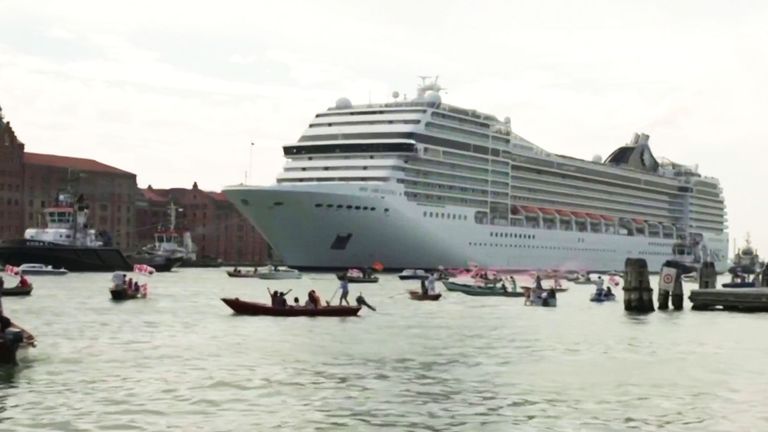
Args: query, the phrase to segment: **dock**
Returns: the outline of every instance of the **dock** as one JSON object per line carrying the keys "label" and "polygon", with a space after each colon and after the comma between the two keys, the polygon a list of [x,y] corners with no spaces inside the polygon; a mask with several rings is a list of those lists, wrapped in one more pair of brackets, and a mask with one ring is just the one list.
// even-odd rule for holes
{"label": "dock", "polygon": [[724,289],[697,289],[691,290],[689,300],[691,301],[693,310],[714,310],[719,309],[733,311],[756,312],[768,312],[768,288],[754,288]]}

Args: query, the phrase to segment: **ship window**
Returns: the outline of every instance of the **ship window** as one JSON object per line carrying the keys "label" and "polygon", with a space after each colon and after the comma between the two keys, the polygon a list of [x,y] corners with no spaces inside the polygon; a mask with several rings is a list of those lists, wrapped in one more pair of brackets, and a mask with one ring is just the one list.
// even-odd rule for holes
{"label": "ship window", "polygon": [[317,203],[319,204],[315,204],[315,207],[318,208],[323,206],[324,205]]}
{"label": "ship window", "polygon": [[376,207],[371,207],[371,211],[375,211],[376,209]]}
{"label": "ship window", "polygon": [[[272,205],[277,206],[281,206],[285,203],[278,201],[272,203],[274,204]],[[193,212],[193,217],[195,217],[195,215]]]}
{"label": "ship window", "polygon": [[368,210],[368,207],[367,206],[363,206],[362,209],[364,210]]}
{"label": "ship window", "polygon": [[326,208],[332,208],[333,206],[333,204],[326,204]]}
{"label": "ship window", "polygon": [[244,206],[249,206],[250,204],[248,200],[243,198],[243,199],[240,200],[241,204]]}
{"label": "ship window", "polygon": [[337,207],[335,208],[339,209],[343,208],[343,205],[339,204],[335,206]]}
{"label": "ship window", "polygon": [[386,207],[384,210],[385,213],[388,213],[389,211],[388,207],[387,209]]}
{"label": "ship window", "polygon": [[355,208],[354,206],[355,210],[360,210],[361,208],[361,206],[355,206]]}
{"label": "ship window", "polygon": [[351,205],[346,205],[347,210],[348,209],[352,209],[354,207]]}

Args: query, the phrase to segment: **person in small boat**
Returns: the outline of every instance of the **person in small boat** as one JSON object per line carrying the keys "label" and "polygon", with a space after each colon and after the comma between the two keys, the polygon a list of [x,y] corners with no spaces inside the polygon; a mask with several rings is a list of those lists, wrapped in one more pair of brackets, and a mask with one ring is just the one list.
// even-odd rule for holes
{"label": "person in small boat", "polygon": [[19,288],[30,288],[31,285],[28,279],[23,275],[21,275],[20,278],[18,285]]}
{"label": "person in small boat", "polygon": [[612,297],[614,296],[614,292],[613,294],[610,284],[608,287],[607,285],[605,292],[603,296],[606,297]]}
{"label": "person in small boat", "polygon": [[436,281],[436,277],[434,273],[431,273],[426,281],[427,291],[428,294],[433,295],[437,294]]}
{"label": "person in small boat", "polygon": [[4,280],[2,276],[0,276],[0,290],[4,288]]}
{"label": "person in small boat", "polygon": [[313,298],[314,290],[311,290],[308,294],[307,300],[305,302],[304,306],[310,308],[314,308],[315,306],[315,304]]}
{"label": "person in small boat", "polygon": [[425,296],[426,295],[428,294],[428,290],[427,288],[426,281],[424,280],[420,280],[420,289],[421,295]]}
{"label": "person in small boat", "polygon": [[233,273],[240,274],[241,272],[241,270],[237,267],[236,267],[233,269]]}
{"label": "person in small boat", "polygon": [[595,282],[596,290],[595,294],[598,298],[602,298],[604,295],[604,282],[602,278],[602,276],[598,276],[597,280]]}
{"label": "person in small boat", "polygon": [[538,290],[543,290],[542,281],[542,280],[539,274],[536,274],[535,281],[535,289]]}
{"label": "person in small boat", "polygon": [[289,291],[284,292],[280,292],[278,300],[278,307],[285,308],[289,307],[288,306],[288,300],[286,296],[287,296],[292,289],[287,290]]}
{"label": "person in small boat", "polygon": [[133,290],[133,279],[128,277],[127,282],[124,282],[124,288],[125,288],[130,291]]}
{"label": "person in small boat", "polygon": [[35,346],[35,339],[33,335],[13,322],[7,317],[4,315],[0,314],[0,333],[6,343],[13,347],[17,346],[26,340],[31,346]]}
{"label": "person in small boat", "polygon": [[342,305],[342,302],[347,302],[345,303],[349,306],[350,304],[348,300],[349,291],[349,287],[347,277],[346,275],[341,279],[340,284],[340,292],[341,292],[339,300],[339,305]]}
{"label": "person in small boat", "polygon": [[138,280],[136,280],[133,282],[133,286],[132,288],[135,293],[139,294],[141,290],[140,284],[139,284]]}
{"label": "person in small boat", "polygon": [[301,305],[300,306],[300,301],[298,297],[294,297],[294,302],[293,306],[296,307],[300,307]]}
{"label": "person in small boat", "polygon": [[267,289],[271,299],[271,305],[272,307],[276,307],[278,306],[279,292],[277,291],[272,291],[268,286]]}

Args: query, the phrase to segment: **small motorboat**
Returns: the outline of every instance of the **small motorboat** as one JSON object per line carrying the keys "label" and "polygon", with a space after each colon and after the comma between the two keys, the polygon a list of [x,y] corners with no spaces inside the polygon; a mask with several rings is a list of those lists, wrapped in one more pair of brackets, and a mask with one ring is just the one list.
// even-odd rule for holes
{"label": "small motorboat", "polygon": [[292,317],[306,316],[313,317],[342,317],[357,316],[362,307],[358,305],[354,306],[326,306],[318,308],[299,306],[301,307],[290,306],[283,308],[274,307],[263,303],[240,300],[239,298],[221,298],[221,300],[237,314],[260,316],[258,315],[269,316]]}
{"label": "small motorboat", "polygon": [[21,274],[26,275],[37,275],[60,276],[67,275],[68,271],[62,268],[56,269],[49,265],[28,263],[27,264],[23,264],[18,267]]}
{"label": "small motorboat", "polygon": [[146,293],[142,293],[141,291],[128,290],[127,288],[114,288],[110,290],[111,299],[117,301],[137,299],[142,298],[146,298]]}
{"label": "small motorboat", "polygon": [[[20,272],[20,268],[8,265],[7,264],[4,268],[5,273],[10,276],[19,279],[18,284],[9,288],[2,288],[1,292],[3,296],[26,296],[31,295],[33,288],[33,284],[27,279],[25,275]],[[2,280],[3,283],[0,286],[4,286],[5,282],[6,281]],[[2,279],[1,275],[0,279]]]}
{"label": "small motorboat", "polygon": [[30,284],[30,287],[24,288],[18,286],[10,288],[4,288],[2,291],[2,297],[11,296],[26,296],[31,295],[34,286]]}
{"label": "small motorboat", "polygon": [[526,301],[525,306],[552,307],[557,307],[557,298],[547,298],[546,296],[542,297],[535,296],[531,299]]}
{"label": "small motorboat", "polygon": [[412,300],[423,301],[438,301],[442,297],[441,293],[428,294],[424,294],[420,291],[415,290],[411,290],[407,292]]}
{"label": "small motorboat", "polygon": [[238,269],[233,269],[235,270],[227,270],[226,272],[229,277],[236,278],[255,278],[257,272],[253,271],[242,271]]}
{"label": "small motorboat", "polygon": [[[135,264],[133,270],[135,276],[130,279],[135,279],[134,286],[131,286],[130,280],[125,280],[126,275],[122,272],[115,272],[112,277],[112,286],[109,290],[112,301],[119,301],[137,299],[143,299],[147,297],[148,293],[148,283],[146,280],[139,282],[139,277],[149,277],[157,271],[154,268],[144,264]],[[138,289],[134,288],[135,285]]]}
{"label": "small motorboat", "polygon": [[423,270],[419,269],[407,269],[397,275],[400,280],[426,280],[429,278],[429,274]]}
{"label": "small motorboat", "polygon": [[523,291],[518,291],[515,286],[509,289],[505,289],[496,285],[486,285],[466,284],[449,281],[443,281],[442,283],[448,291],[460,292],[470,296],[489,296],[512,297],[523,297],[524,295]]}
{"label": "small motorboat", "polygon": [[601,296],[596,295],[598,294],[593,294],[590,298],[590,302],[595,302],[600,303],[610,301],[614,301],[617,299],[616,298],[615,294],[605,294]]}
{"label": "small motorboat", "polygon": [[378,277],[366,272],[366,274],[357,269],[349,269],[348,271],[337,274],[337,279],[340,280],[344,279],[346,277],[348,283],[378,283],[379,279]]}
{"label": "small motorboat", "polygon": [[259,271],[253,274],[253,276],[260,279],[271,280],[298,279],[302,279],[302,274],[297,270],[286,267],[271,267],[264,271]]}

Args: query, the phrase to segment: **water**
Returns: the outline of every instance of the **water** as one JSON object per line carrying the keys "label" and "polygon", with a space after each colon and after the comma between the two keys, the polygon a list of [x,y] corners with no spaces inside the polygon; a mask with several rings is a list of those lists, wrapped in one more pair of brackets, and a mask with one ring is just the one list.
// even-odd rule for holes
{"label": "water", "polygon": [[448,292],[440,302],[409,301],[403,289],[418,286],[386,274],[379,285],[352,285],[352,298],[361,290],[379,312],[363,310],[359,318],[281,318],[234,316],[218,299],[223,296],[267,300],[266,287],[290,288],[303,299],[312,287],[330,296],[338,283],[331,274],[312,274],[299,281],[265,281],[227,278],[222,269],[183,269],[172,274],[156,274],[151,280],[150,299],[118,303],[108,301],[109,274],[84,274],[32,278],[36,289],[30,298],[3,298],[4,308],[11,317],[36,334],[40,346],[27,353],[19,367],[0,372],[0,431],[158,431],[321,430],[464,430],[468,431],[615,430],[762,430],[768,427],[766,357],[768,350],[768,315],[719,312],[659,312],[646,316],[626,316],[620,302],[600,305],[588,302],[590,287],[576,286],[558,297],[558,309],[523,307],[522,299],[476,298]]}

